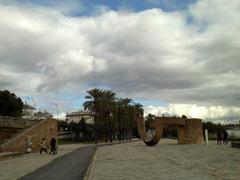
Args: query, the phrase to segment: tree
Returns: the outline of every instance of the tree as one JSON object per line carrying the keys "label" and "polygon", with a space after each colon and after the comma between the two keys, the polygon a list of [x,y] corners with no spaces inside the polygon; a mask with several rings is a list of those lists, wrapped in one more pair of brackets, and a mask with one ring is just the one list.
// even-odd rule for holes
{"label": "tree", "polygon": [[224,130],[224,126],[220,124],[215,124],[211,122],[203,122],[202,125],[203,126],[203,130],[208,129],[208,133],[211,134],[215,134],[219,132],[223,132]]}
{"label": "tree", "polygon": [[102,95],[101,102],[102,107],[104,115],[104,128],[105,140],[107,143],[109,138],[110,142],[112,142],[112,137],[111,114],[113,114],[114,107],[115,103],[115,92],[114,92],[110,90],[104,90]]}
{"label": "tree", "polygon": [[145,121],[145,126],[146,130],[150,129],[150,125],[155,119],[155,115],[154,115],[150,113],[146,116]]}
{"label": "tree", "polygon": [[123,123],[123,139],[126,140],[128,139],[129,135],[129,123],[128,123],[130,120],[130,104],[133,103],[133,100],[129,98],[124,98],[123,101],[123,113],[124,111],[123,116],[124,114]]}
{"label": "tree", "polygon": [[0,115],[3,116],[13,116],[20,117],[22,115],[23,103],[21,99],[22,98],[17,97],[14,93],[9,92],[8,90],[3,90],[5,91],[0,91]]}
{"label": "tree", "polygon": [[84,97],[89,100],[85,102],[84,103],[83,105],[85,110],[87,109],[92,113],[94,114],[94,140],[97,145],[98,141],[98,130],[99,132],[98,125],[99,122],[98,122],[101,112],[101,99],[103,92],[103,91],[97,88],[93,88],[95,89],[88,90],[87,93],[90,94]]}
{"label": "tree", "polygon": [[121,140],[132,139],[136,126],[135,121],[136,117],[143,116],[143,110],[142,105],[138,103],[136,104],[129,98],[116,98],[116,93],[111,90],[104,90],[96,88],[87,91],[88,95],[85,98],[87,99],[83,104],[85,110],[87,109],[94,114],[94,138],[96,143],[99,138],[104,138],[107,143],[109,139],[111,142],[113,137],[115,137],[115,133],[118,132],[118,139]]}

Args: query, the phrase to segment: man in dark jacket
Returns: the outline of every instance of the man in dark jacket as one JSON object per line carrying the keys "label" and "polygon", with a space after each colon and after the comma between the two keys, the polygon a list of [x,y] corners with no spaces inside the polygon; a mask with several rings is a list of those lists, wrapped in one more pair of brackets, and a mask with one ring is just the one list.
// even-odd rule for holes
{"label": "man in dark jacket", "polygon": [[53,153],[53,155],[57,154],[56,145],[56,140],[53,136],[50,142],[51,148],[51,150],[49,154]]}
{"label": "man in dark jacket", "polygon": [[223,144],[228,144],[228,134],[226,130],[225,130],[223,134]]}

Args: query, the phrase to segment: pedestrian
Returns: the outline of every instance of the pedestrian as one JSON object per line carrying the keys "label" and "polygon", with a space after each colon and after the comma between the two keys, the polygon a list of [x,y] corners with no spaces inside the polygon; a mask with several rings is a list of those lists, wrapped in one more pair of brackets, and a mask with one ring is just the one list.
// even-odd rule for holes
{"label": "pedestrian", "polygon": [[40,154],[42,154],[42,150],[43,152],[44,150],[47,155],[46,142],[45,138],[42,138],[42,140],[40,144],[41,149],[40,150]]}
{"label": "pedestrian", "polygon": [[26,147],[25,153],[31,153],[32,142],[31,142],[29,138],[26,138],[25,149]]}
{"label": "pedestrian", "polygon": [[221,145],[222,143],[222,139],[223,137],[221,132],[218,132],[217,135],[217,145]]}
{"label": "pedestrian", "polygon": [[223,134],[223,144],[228,144],[228,134],[226,130],[225,130]]}
{"label": "pedestrian", "polygon": [[57,154],[56,144],[56,140],[53,136],[50,142],[51,148],[51,150],[49,154],[53,153],[52,154],[54,155]]}

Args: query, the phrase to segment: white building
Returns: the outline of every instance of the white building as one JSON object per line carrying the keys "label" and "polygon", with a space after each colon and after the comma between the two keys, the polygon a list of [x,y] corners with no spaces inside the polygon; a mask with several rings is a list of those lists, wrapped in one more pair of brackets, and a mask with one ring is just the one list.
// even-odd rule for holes
{"label": "white building", "polygon": [[44,119],[53,117],[51,114],[45,111],[41,112],[42,111],[38,111],[38,112],[34,114],[34,118],[39,120],[43,120]]}
{"label": "white building", "polygon": [[23,113],[22,118],[27,119],[32,119],[30,120],[34,119],[34,115],[36,112],[36,108],[35,108],[31,106],[26,103],[23,105]]}
{"label": "white building", "polygon": [[87,124],[93,124],[94,122],[94,115],[89,112],[83,111],[77,111],[79,112],[75,112],[67,113],[66,116],[66,121],[69,123],[73,122],[77,123],[83,119],[84,119]]}

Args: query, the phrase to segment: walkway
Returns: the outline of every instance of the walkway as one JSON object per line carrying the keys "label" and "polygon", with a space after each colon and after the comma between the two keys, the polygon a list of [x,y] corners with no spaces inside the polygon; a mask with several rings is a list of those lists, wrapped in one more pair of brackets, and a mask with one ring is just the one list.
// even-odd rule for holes
{"label": "walkway", "polygon": [[112,146],[105,146],[99,147],[94,156],[89,170],[86,176],[86,180],[126,180],[124,179],[138,180],[142,179],[153,180],[157,179],[162,180],[215,180],[217,179],[240,180],[240,156],[239,149],[230,147],[230,145],[216,145],[216,141],[209,141],[209,147],[203,144],[195,145],[197,144],[178,145],[176,140],[162,139],[156,146],[150,147],[145,145],[142,141],[138,141],[130,143],[119,144]]}
{"label": "walkway", "polygon": [[89,165],[92,157],[94,154],[96,150],[97,146],[86,146],[88,147],[83,147],[75,150],[72,152],[54,160],[50,163],[38,169],[32,173],[21,178],[20,180],[45,180],[49,179],[54,180],[79,180],[83,179]]}

